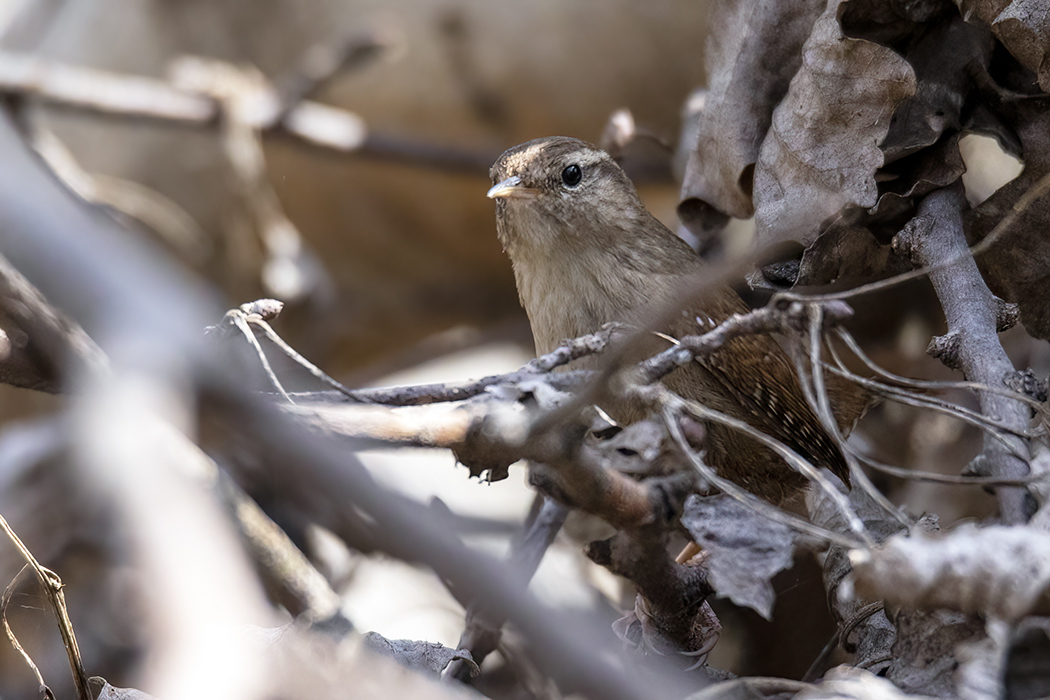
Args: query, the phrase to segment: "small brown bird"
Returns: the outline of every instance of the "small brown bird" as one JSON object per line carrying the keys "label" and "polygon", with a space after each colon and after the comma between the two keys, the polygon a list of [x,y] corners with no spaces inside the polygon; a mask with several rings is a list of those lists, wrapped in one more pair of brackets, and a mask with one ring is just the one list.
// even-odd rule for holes
{"label": "small brown bird", "polygon": [[[703,277],[707,266],[696,253],[645,209],[630,179],[606,152],[588,143],[568,137],[551,137],[528,142],[505,151],[489,171],[494,184],[487,196],[496,200],[497,233],[514,269],[519,296],[531,322],[537,353],[551,352],[561,341],[596,331],[606,323],[616,321],[646,326],[652,314],[676,305],[688,278]],[[776,341],[762,334],[735,339],[718,352],[674,371],[663,380],[676,393],[733,416],[777,438],[820,467],[826,467],[848,483],[848,469],[842,455],[804,399],[791,363]],[[721,474],[769,501],[782,502],[808,483],[771,450],[731,428],[707,424],[706,461]],[[675,338],[705,332],[733,314],[750,310],[732,288],[719,286],[679,314],[662,332]],[[621,406],[605,407],[618,421],[629,422],[640,417],[639,411]],[[845,430],[859,417],[866,400],[853,398],[856,407],[839,416]]]}

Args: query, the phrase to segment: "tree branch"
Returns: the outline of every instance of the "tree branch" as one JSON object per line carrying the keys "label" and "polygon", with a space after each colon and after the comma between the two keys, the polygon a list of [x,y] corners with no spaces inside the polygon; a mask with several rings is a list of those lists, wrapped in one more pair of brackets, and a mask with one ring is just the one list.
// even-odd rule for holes
{"label": "tree branch", "polygon": [[[966,201],[960,184],[932,192],[920,204],[917,215],[894,239],[894,247],[910,255],[917,266],[930,268],[929,276],[945,313],[948,331],[941,342],[930,345],[941,350],[932,353],[950,367],[960,368],[967,380],[1000,387],[1016,372],[997,335],[997,304],[981,275],[967,246],[961,215]],[[982,455],[991,476],[1012,479],[1022,478],[1029,474],[1027,444],[1019,438],[1003,435],[993,437],[986,433]],[[998,393],[977,391],[982,412],[991,419],[1016,431],[1027,430],[1031,411],[1024,403]],[[1001,520],[1008,524],[1025,522],[1033,510],[1027,490],[1016,487],[999,487],[997,491]]]}
{"label": "tree branch", "polygon": [[[202,88],[216,71],[243,72],[241,68],[218,61],[183,58],[174,65],[182,81],[192,81],[198,85],[176,85],[159,79],[121,74],[65,64],[26,54],[0,51],[0,95],[32,96],[42,102],[56,107],[116,117],[166,122],[175,125],[195,127],[217,127],[221,110],[219,102]],[[287,99],[298,96],[301,87],[289,88],[292,94],[282,94],[267,84],[261,88],[251,120],[252,126],[264,132],[287,136],[305,144],[331,152],[349,153],[483,175],[497,154],[439,145],[371,131],[360,116],[350,111],[307,100],[289,103]]]}

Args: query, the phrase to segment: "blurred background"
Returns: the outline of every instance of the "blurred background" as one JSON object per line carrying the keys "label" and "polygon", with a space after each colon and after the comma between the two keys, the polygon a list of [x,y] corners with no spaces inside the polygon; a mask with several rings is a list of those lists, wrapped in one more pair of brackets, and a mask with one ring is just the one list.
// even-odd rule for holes
{"label": "blurred background", "polygon": [[[495,232],[487,168],[503,149],[533,138],[557,134],[601,142],[615,111],[630,110],[637,142],[620,154],[649,208],[674,229],[678,190],[674,157],[689,96],[704,83],[708,4],[682,0],[537,0],[530,2],[455,0],[0,0],[0,76],[18,55],[122,78],[147,77],[173,85],[202,79],[216,90],[245,90],[269,80],[292,108],[303,99],[340,109],[343,121],[361,127],[353,148],[310,145],[278,128],[257,133],[219,117],[192,123],[63,106],[31,90],[18,99],[35,147],[66,183],[205,280],[228,308],[261,297],[279,297],[287,306],[273,326],[303,355],[349,386],[417,383],[483,376],[517,368],[532,356],[531,335]],[[62,574],[88,669],[123,685],[140,652],[131,593],[141,584],[129,562],[113,559],[111,515],[71,490],[60,459],[40,465],[28,454],[5,454],[0,481],[0,510],[41,560]],[[312,547],[347,596],[348,617],[366,631],[456,645],[463,612],[428,571],[354,555],[315,531]],[[798,598],[823,604],[819,570],[807,562],[783,576],[777,630],[747,612],[720,610],[726,632],[712,664],[741,672],[799,677],[830,633],[832,623],[798,606],[794,620],[787,612]],[[449,454],[416,451],[365,456],[377,477],[424,501],[438,496],[456,512],[503,523],[507,533],[523,518],[532,499],[521,468],[497,485],[472,482]],[[856,437],[890,463],[956,472],[980,446],[979,434],[946,418],[888,405],[875,410]],[[942,321],[928,288],[921,286],[859,309],[860,331],[876,358],[898,373],[939,378],[951,376],[923,350]],[[542,568],[535,587],[546,598],[573,605],[618,605],[623,592],[609,576],[585,563],[575,542],[561,542]],[[25,585],[12,606],[12,623],[53,687],[66,691],[65,659],[41,599]],[[995,504],[981,491],[882,479],[879,485],[917,513],[935,506],[943,521],[985,515]],[[40,428],[27,420],[59,410],[62,398],[0,385],[0,418],[7,436]],[[37,685],[13,652],[0,644],[0,697],[31,697]],[[1016,328],[1008,338],[1016,362],[1047,376],[1046,350]],[[136,86],[101,82],[50,83],[90,99]],[[187,56],[217,59],[239,69],[223,88],[221,70],[184,62]],[[10,581],[21,564],[0,545],[0,580]],[[318,388],[300,375],[279,367],[290,389]],[[506,536],[479,543],[500,550]],[[77,507],[53,509],[55,498]]]}
{"label": "blurred background", "polygon": [[[278,85],[297,74],[313,53],[372,39],[378,45],[371,57],[335,73],[309,95],[312,99],[354,112],[364,121],[374,147],[361,154],[339,155],[276,137],[264,139],[266,173],[288,218],[300,235],[300,250],[289,252],[287,243],[270,245],[245,202],[216,128],[195,129],[77,114],[49,113],[45,122],[87,174],[135,182],[155,192],[193,221],[201,238],[152,230],[236,303],[267,293],[292,305],[285,321],[298,348],[334,374],[365,376],[435,353],[421,346],[441,344],[443,349],[476,344],[481,336],[525,338],[509,267],[494,236],[493,206],[485,197],[488,165],[506,148],[541,135],[565,134],[597,142],[613,110],[629,108],[640,126],[674,145],[686,95],[703,82],[704,10],[695,3],[660,0],[651,3],[549,2],[520,3],[392,1],[223,2],[41,1],[27,3],[9,2],[5,47],[60,61],[124,74],[166,78],[173,60],[185,55],[204,56],[254,67]],[[673,194],[676,190],[666,168],[662,184]]]}

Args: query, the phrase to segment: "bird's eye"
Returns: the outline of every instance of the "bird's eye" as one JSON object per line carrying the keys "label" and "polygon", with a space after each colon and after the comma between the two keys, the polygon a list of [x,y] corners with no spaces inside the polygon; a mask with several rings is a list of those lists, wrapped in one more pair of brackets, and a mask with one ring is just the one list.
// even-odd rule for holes
{"label": "bird's eye", "polygon": [[562,180],[565,186],[572,188],[577,186],[582,180],[582,171],[579,165],[575,164],[571,164],[564,169],[561,174]]}

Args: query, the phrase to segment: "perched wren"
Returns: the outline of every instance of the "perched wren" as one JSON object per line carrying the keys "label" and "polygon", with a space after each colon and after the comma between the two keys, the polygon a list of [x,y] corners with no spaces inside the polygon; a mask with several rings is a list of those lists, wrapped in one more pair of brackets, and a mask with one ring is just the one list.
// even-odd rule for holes
{"label": "perched wren", "polygon": [[[520,299],[529,317],[538,354],[549,352],[565,339],[594,332],[607,323],[617,321],[647,327],[651,315],[682,304],[678,298],[690,278],[702,277],[708,268],[699,256],[646,210],[629,178],[607,153],[583,141],[563,136],[530,141],[505,151],[489,171],[494,183],[487,196],[496,200],[497,234],[512,263]],[[670,390],[744,421],[778,439],[820,467],[826,467],[848,483],[848,470],[842,455],[804,399],[792,365],[777,341],[765,335],[749,335],[734,340],[716,353],[674,370],[663,381]],[[707,424],[706,461],[721,474],[769,501],[780,502],[804,488],[806,481],[769,448],[733,429]],[[667,327],[654,329],[676,338],[705,332],[735,313],[745,313],[750,309],[731,288],[719,285],[686,308]],[[864,398],[843,397],[856,405],[839,417],[843,427],[850,426],[863,410]],[[603,407],[617,420],[631,422],[641,415],[629,406]]]}

